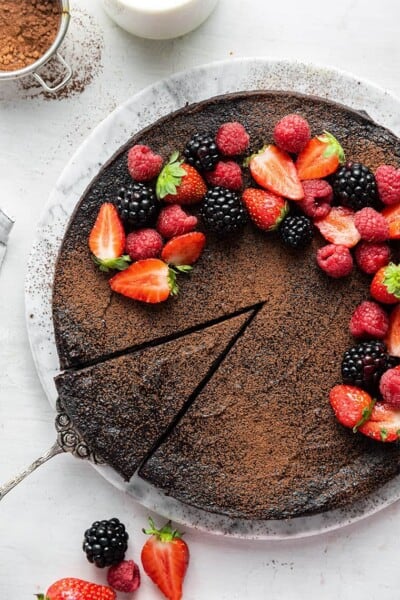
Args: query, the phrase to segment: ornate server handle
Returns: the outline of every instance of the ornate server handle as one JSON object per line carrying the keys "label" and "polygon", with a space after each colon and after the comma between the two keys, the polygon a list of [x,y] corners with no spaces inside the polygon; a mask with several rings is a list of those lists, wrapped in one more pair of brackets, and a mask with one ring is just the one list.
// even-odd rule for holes
{"label": "ornate server handle", "polygon": [[0,501],[11,490],[39,467],[57,455],[66,452],[72,453],[75,457],[83,459],[88,459],[98,463],[104,462],[91,451],[80,435],[74,428],[70,418],[63,408],[62,404],[59,399],[57,402],[57,415],[55,419],[55,425],[57,432],[57,440],[45,454],[37,459],[27,468],[4,485],[0,487]]}

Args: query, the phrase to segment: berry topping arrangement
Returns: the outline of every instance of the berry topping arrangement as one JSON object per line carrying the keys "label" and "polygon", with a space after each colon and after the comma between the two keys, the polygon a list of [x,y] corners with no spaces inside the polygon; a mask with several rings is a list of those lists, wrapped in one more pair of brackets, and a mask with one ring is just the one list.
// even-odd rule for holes
{"label": "berry topping arrangement", "polygon": [[400,374],[397,364],[400,360],[400,266],[391,261],[395,251],[394,242],[400,238],[400,170],[391,165],[380,165],[374,174],[367,165],[346,159],[341,143],[330,131],[312,132],[307,120],[298,114],[289,114],[275,124],[272,138],[261,148],[252,148],[250,138],[244,126],[237,122],[222,123],[216,132],[196,132],[183,149],[175,151],[166,161],[155,149],[140,145],[133,146],[127,154],[127,170],[133,180],[101,206],[89,238],[89,247],[96,265],[103,271],[120,270],[110,280],[111,290],[130,298],[148,303],[159,303],[178,293],[178,277],[189,274],[205,249],[208,235],[228,240],[233,236],[245,235],[247,223],[268,235],[278,233],[275,241],[297,252],[310,245],[316,235],[316,263],[327,277],[337,279],[349,276],[356,266],[371,278],[369,298],[354,308],[349,327],[351,335],[359,342],[344,353],[341,369],[343,383],[332,390],[330,400],[337,419],[345,426],[379,441],[396,441],[400,435]]}

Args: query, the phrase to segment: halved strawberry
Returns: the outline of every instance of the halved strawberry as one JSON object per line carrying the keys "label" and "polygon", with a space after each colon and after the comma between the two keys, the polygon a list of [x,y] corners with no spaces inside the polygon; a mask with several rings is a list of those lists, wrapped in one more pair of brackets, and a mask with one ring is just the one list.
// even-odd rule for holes
{"label": "halved strawberry", "polygon": [[269,145],[257,154],[251,156],[247,162],[252,176],[257,183],[262,187],[279,195],[292,200],[301,200],[305,195],[294,164],[291,158],[287,153],[273,145]]}
{"label": "halved strawberry", "polygon": [[331,134],[325,131],[323,135],[312,138],[298,157],[296,163],[297,170],[300,180],[315,179],[320,179],[334,173],[337,169],[339,165],[345,161],[345,155],[343,149],[337,139]]}
{"label": "halved strawberry", "polygon": [[387,335],[385,341],[388,353],[392,356],[399,357],[400,359],[400,304],[395,307],[390,316],[389,321],[389,327]]}
{"label": "halved strawberry", "polygon": [[339,422],[346,427],[352,428],[355,433],[369,418],[375,402],[368,393],[356,386],[341,384],[334,387],[331,391],[329,397],[330,402],[336,417]]}
{"label": "halved strawberry", "polygon": [[400,439],[400,411],[390,407],[387,403],[377,401],[372,410],[370,417],[367,422],[360,426],[358,430],[361,433],[375,440],[383,442],[394,442]]}
{"label": "halved strawberry", "polygon": [[379,302],[386,304],[394,304],[400,302],[400,266],[390,262],[388,265],[381,268],[375,273],[370,286],[370,292],[372,297]]}
{"label": "halved strawberry", "polygon": [[282,197],[274,193],[268,191],[255,188],[246,188],[242,196],[242,200],[251,219],[257,227],[264,231],[271,231],[276,229],[287,214],[289,209],[288,204]]}
{"label": "halved strawberry", "polygon": [[178,287],[176,283],[176,273],[163,261],[155,258],[151,258],[137,261],[128,268],[110,279],[109,283],[112,290],[130,298],[148,303],[158,303],[164,301],[171,295],[176,295],[178,292]]}
{"label": "halved strawberry", "polygon": [[161,199],[168,203],[187,205],[195,204],[201,201],[207,191],[207,187],[200,173],[192,166],[179,159],[179,152],[174,152],[171,156],[168,163],[162,170],[158,177],[156,185],[156,194],[158,199]]}
{"label": "halved strawberry", "polygon": [[198,260],[204,248],[206,242],[206,238],[204,234],[200,232],[191,232],[189,233],[174,237],[167,242],[162,250],[161,257],[166,263],[179,267],[186,265],[192,265]]}
{"label": "halved strawberry", "polygon": [[400,239],[400,204],[396,204],[388,207],[383,209],[381,214],[384,216],[388,224],[389,230],[389,239]]}
{"label": "halved strawberry", "polygon": [[360,234],[356,228],[354,222],[354,211],[348,208],[339,206],[331,209],[327,216],[314,221],[315,225],[326,240],[337,245],[342,245],[351,248],[355,246],[361,239]]}
{"label": "halved strawberry", "polygon": [[125,270],[131,261],[129,256],[123,254],[125,247],[126,238],[123,226],[117,210],[113,204],[104,202],[101,206],[94,225],[89,236],[88,244],[93,256],[93,261],[101,268],[99,269],[106,272],[112,269]]}

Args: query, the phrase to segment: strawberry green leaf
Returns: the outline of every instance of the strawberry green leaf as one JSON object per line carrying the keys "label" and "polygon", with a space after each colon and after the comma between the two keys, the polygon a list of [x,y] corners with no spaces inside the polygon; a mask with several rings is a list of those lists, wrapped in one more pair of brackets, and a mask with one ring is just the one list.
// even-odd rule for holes
{"label": "strawberry green leaf", "polygon": [[51,600],[48,597],[43,594],[35,594],[36,598],[39,600]]}
{"label": "strawberry green leaf", "polygon": [[168,283],[170,290],[170,294],[173,296],[177,296],[179,292],[179,286],[176,280],[176,276],[177,274],[175,270],[171,268],[169,268],[168,275]]}
{"label": "strawberry green leaf", "polygon": [[361,419],[355,424],[353,428],[353,432],[356,433],[360,427],[366,423],[370,418],[376,401],[374,398],[369,405],[369,406],[363,409]]}
{"label": "strawberry green leaf", "polygon": [[161,529],[157,529],[152,518],[150,517],[148,518],[150,527],[147,529],[142,529],[143,533],[156,536],[161,542],[170,542],[176,539],[181,538],[183,534],[172,528],[170,520]]}
{"label": "strawberry green leaf", "polygon": [[384,278],[383,283],[389,293],[394,295],[396,298],[400,299],[400,266],[393,263],[390,263],[385,269],[385,274]]}
{"label": "strawberry green leaf", "polygon": [[336,155],[338,159],[340,164],[345,163],[345,154],[343,149],[339,142],[333,135],[326,131],[323,132],[325,133],[317,138],[321,141],[326,144],[326,148],[323,155],[326,158]]}
{"label": "strawberry green leaf", "polygon": [[178,273],[186,274],[192,271],[193,269],[193,267],[189,265],[180,265],[174,267],[176,271],[180,272]]}
{"label": "strawberry green leaf", "polygon": [[184,160],[179,160],[179,152],[174,152],[171,156],[168,162],[162,170],[157,179],[156,186],[156,194],[158,199],[160,200],[164,198],[168,195],[177,195],[177,189],[180,185],[183,177],[187,175],[186,171],[181,166]]}
{"label": "strawberry green leaf", "polygon": [[388,433],[386,429],[382,428],[381,428],[380,432],[380,436],[382,441],[386,441],[387,437],[388,437]]}
{"label": "strawberry green leaf", "polygon": [[117,258],[107,259],[99,259],[93,255],[92,257],[93,261],[99,268],[103,272],[108,272],[111,270],[117,270],[121,271],[126,269],[130,265],[131,261],[130,255],[124,255]]}

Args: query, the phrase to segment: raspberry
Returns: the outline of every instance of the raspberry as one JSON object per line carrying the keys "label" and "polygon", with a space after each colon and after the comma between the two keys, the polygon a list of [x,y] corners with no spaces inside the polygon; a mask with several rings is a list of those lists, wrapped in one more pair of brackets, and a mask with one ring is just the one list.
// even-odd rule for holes
{"label": "raspberry", "polygon": [[156,226],[158,232],[163,238],[167,239],[190,232],[196,228],[198,221],[197,217],[187,214],[179,204],[173,204],[163,208],[159,215]]}
{"label": "raspberry", "polygon": [[148,181],[156,177],[160,172],[162,167],[163,161],[162,157],[152,152],[152,151],[148,146],[142,145],[135,145],[128,151],[128,171],[133,179],[139,182]]}
{"label": "raspberry", "polygon": [[306,180],[302,182],[304,193],[304,199],[296,203],[306,215],[312,218],[325,218],[331,209],[330,205],[333,198],[333,189],[327,181],[321,179],[317,180]]}
{"label": "raspberry", "polygon": [[216,143],[219,150],[224,156],[234,156],[243,154],[249,148],[249,136],[243,125],[238,122],[229,122],[220,126],[216,135]]}
{"label": "raspberry", "polygon": [[384,339],[388,331],[389,323],[388,315],[381,306],[374,302],[368,301],[363,301],[355,310],[351,318],[349,327],[351,333],[354,337],[368,339],[373,338]]}
{"label": "raspberry", "polygon": [[296,114],[289,114],[280,120],[275,126],[273,134],[276,145],[286,152],[298,154],[302,151],[310,139],[311,133],[308,122],[302,117]]}
{"label": "raspberry", "polygon": [[214,170],[206,172],[205,176],[207,181],[213,186],[222,186],[228,189],[235,190],[240,190],[243,184],[241,167],[236,162],[232,161],[219,161],[214,169]]}
{"label": "raspberry", "polygon": [[353,260],[349,249],[345,246],[341,245],[329,244],[319,249],[317,253],[317,262],[320,268],[326,272],[330,276],[334,278],[340,278],[349,275],[353,267]]}
{"label": "raspberry", "polygon": [[131,257],[132,261],[141,260],[149,258],[155,258],[159,256],[163,246],[163,242],[161,236],[155,229],[146,228],[144,229],[140,229],[128,234],[126,240],[126,252]]}
{"label": "raspberry", "polygon": [[393,407],[400,408],[400,367],[395,367],[384,372],[380,380],[379,389],[382,396],[385,401],[393,406]]}
{"label": "raspberry", "polygon": [[354,222],[356,227],[360,234],[362,239],[368,242],[382,242],[388,239],[389,234],[389,230],[387,222],[383,215],[372,208],[366,207],[355,213]]}
{"label": "raspberry", "polygon": [[113,566],[108,570],[107,577],[107,581],[110,586],[117,591],[127,593],[135,592],[140,587],[140,572],[138,567],[132,559],[128,561],[123,561],[117,565]]}
{"label": "raspberry", "polygon": [[364,272],[371,275],[376,273],[380,268],[387,265],[390,260],[390,247],[385,243],[373,243],[362,241],[357,246],[355,250],[355,257],[358,267]]}
{"label": "raspberry", "polygon": [[382,165],[376,170],[375,177],[379,195],[382,202],[387,205],[395,204],[400,202],[400,170],[388,165]]}

